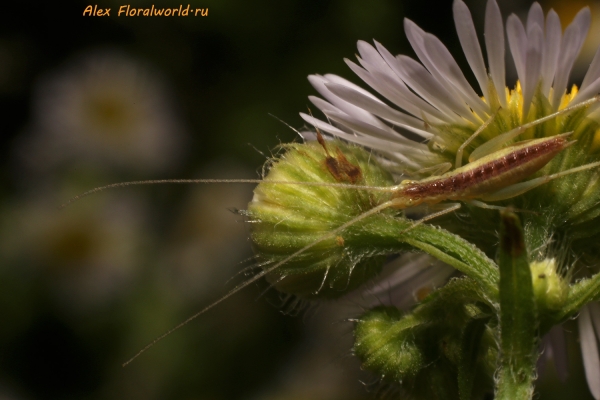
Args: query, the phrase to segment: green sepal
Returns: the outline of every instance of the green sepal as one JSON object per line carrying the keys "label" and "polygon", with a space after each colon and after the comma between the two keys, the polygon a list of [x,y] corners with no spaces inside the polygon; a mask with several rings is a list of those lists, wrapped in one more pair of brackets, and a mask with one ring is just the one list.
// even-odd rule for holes
{"label": "green sepal", "polygon": [[[600,301],[600,273],[597,273],[590,278],[580,280],[572,285],[569,290],[569,294],[564,306],[562,309],[555,322],[557,324],[576,315],[583,306],[592,301]],[[552,327],[549,325],[548,330]]]}

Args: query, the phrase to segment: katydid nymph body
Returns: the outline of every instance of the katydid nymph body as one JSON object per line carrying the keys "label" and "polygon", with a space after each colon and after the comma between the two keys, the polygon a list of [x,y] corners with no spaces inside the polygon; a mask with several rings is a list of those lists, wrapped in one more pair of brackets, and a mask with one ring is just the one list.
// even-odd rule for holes
{"label": "katydid nymph body", "polygon": [[[400,208],[406,208],[424,203],[433,204],[448,200],[465,201],[476,199],[495,201],[507,199],[523,193],[523,189],[511,189],[511,186],[538,171],[558,154],[574,142],[567,139],[571,132],[553,137],[537,139],[503,149],[440,176],[434,176],[418,181],[404,181],[392,190],[394,194],[393,207]],[[535,187],[534,184],[525,190]]]}

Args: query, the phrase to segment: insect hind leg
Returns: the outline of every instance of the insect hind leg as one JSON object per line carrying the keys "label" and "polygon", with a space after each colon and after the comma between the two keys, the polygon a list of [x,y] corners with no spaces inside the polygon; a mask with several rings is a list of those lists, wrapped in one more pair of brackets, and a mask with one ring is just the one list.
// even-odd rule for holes
{"label": "insect hind leg", "polygon": [[505,206],[491,205],[486,203],[482,201],[474,200],[470,200],[466,202],[466,203],[479,208],[486,209],[501,211],[505,211],[509,210],[513,212],[517,212],[537,214],[539,213],[530,210],[520,209],[509,206]]}
{"label": "insect hind leg", "polygon": [[447,206],[443,210],[435,212],[413,222],[413,224],[409,227],[400,232],[401,235],[415,228],[425,222],[438,217],[452,212],[457,210],[461,207],[461,203],[448,203]]}

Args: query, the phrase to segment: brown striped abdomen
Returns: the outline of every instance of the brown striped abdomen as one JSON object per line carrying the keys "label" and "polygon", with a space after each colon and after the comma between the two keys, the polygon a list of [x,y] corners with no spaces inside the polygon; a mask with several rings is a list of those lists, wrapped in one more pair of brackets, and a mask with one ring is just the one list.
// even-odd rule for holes
{"label": "brown striped abdomen", "polygon": [[438,177],[432,177],[419,181],[410,182],[400,188],[394,196],[399,199],[404,197],[410,205],[416,205],[424,202],[431,204],[446,200],[469,200],[493,192],[525,179],[542,168],[557,154],[571,144],[565,136],[557,136],[549,138],[538,139],[497,151],[476,161]]}

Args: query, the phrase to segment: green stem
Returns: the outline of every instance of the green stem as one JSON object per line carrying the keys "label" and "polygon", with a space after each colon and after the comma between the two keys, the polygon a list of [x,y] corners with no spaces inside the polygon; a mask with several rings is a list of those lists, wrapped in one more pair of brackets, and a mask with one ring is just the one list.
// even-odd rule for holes
{"label": "green stem", "polygon": [[422,225],[417,228],[407,232],[402,236],[401,241],[417,248],[454,267],[474,280],[481,287],[481,292],[486,294],[489,304],[497,304],[499,275],[497,265],[491,260],[480,250],[475,246],[460,237],[442,229],[433,227],[428,225]]}
{"label": "green stem", "polygon": [[535,374],[536,349],[537,345],[536,334],[538,326],[531,273],[523,233],[519,219],[514,213],[502,211],[499,253],[500,287],[499,293],[500,297],[501,361],[496,390],[496,400],[520,400],[531,399],[533,392],[533,385]]}

